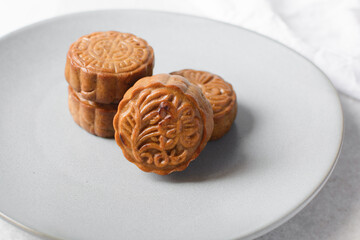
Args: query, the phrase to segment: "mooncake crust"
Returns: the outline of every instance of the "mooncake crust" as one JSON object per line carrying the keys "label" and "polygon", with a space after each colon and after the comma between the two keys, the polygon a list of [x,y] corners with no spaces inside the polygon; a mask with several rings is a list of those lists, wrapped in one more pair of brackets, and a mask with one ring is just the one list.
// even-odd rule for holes
{"label": "mooncake crust", "polygon": [[65,70],[65,77],[70,86],[84,98],[88,100],[106,104],[117,103],[121,100],[125,92],[139,79],[143,77],[152,75],[154,64],[154,52],[151,46],[143,39],[129,33],[122,33],[114,31],[109,31],[105,32],[96,32],[81,37],[70,46],[67,54]]}
{"label": "mooncake crust", "polygon": [[117,104],[101,104],[97,103],[84,99],[69,86],[68,89],[68,103],[70,112],[74,120],[77,124],[88,132],[97,136],[105,138],[113,138],[115,132],[113,126],[113,118],[116,113],[117,109]]}
{"label": "mooncake crust", "polygon": [[128,90],[119,105],[118,110],[114,118],[115,139],[117,143],[121,148],[126,158],[131,162],[137,165],[141,170],[158,174],[165,175],[175,171],[181,171],[187,168],[190,162],[196,158],[207,144],[213,130],[213,115],[211,106],[202,93],[200,88],[181,76],[172,76],[168,74],[159,74],[151,77],[145,77],[136,82],[133,87]]}
{"label": "mooncake crust", "polygon": [[233,89],[231,84],[227,82],[219,76],[205,71],[201,71],[190,69],[185,69],[169,73],[173,75],[178,75],[182,76],[186,78],[191,82],[199,86],[203,93],[210,103],[212,107],[214,116],[214,129],[210,140],[216,140],[220,138],[227,133],[230,129],[236,117],[237,111],[236,94]]}

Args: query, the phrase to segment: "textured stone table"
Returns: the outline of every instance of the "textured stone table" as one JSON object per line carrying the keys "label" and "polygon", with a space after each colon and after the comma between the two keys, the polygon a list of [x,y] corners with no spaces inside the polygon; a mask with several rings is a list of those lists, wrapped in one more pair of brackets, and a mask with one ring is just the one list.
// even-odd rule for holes
{"label": "textured stone table", "polygon": [[[259,238],[258,240],[289,240],[287,239],[298,240],[308,239],[317,240],[349,240],[360,239],[360,137],[360,101],[342,95],[340,96],[343,108],[345,123],[345,133],[342,151],[337,165],[328,182],[320,192],[309,205],[293,218],[281,226],[269,233]],[[39,240],[40,238],[32,235],[16,227],[1,219],[0,222],[0,240],[14,239],[19,240]]]}

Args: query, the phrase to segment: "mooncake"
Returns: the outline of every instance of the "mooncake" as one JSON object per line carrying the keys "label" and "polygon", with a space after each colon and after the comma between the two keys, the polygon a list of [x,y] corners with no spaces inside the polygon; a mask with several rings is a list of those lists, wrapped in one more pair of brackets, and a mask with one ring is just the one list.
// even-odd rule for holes
{"label": "mooncake", "polygon": [[227,133],[230,129],[233,123],[236,116],[237,110],[236,95],[233,89],[231,84],[228,83],[219,76],[208,72],[189,69],[186,69],[170,73],[173,75],[178,75],[182,76],[186,78],[191,82],[197,85],[201,88],[203,93],[210,103],[212,107],[213,111],[214,123],[214,129],[212,133],[211,140],[215,140],[220,138]]}
{"label": "mooncake", "polygon": [[205,146],[210,138],[213,128],[213,115],[211,106],[202,93],[199,87],[191,83],[183,77],[174,75],[164,74],[160,74],[150,77],[145,77],[136,82],[125,94],[118,107],[118,110],[114,118],[115,139],[117,143],[121,148],[126,158],[131,162],[137,165],[141,170],[158,174],[165,175],[175,171],[182,171],[198,156]]}
{"label": "mooncake", "polygon": [[72,116],[75,122],[84,129],[90,133],[101,137],[110,138],[114,138],[113,118],[116,113],[118,104],[101,104],[90,101],[82,98],[80,94],[76,92],[69,86],[68,89],[68,99],[69,109]]}
{"label": "mooncake", "polygon": [[65,77],[70,86],[77,92],[81,94],[82,98],[99,103],[109,104],[112,103],[118,103],[122,98],[125,92],[139,79],[143,77],[152,75],[154,64],[154,53],[152,47],[143,39],[129,33],[122,33],[114,31],[109,31],[105,32],[97,32],[87,35],[81,37],[71,45],[68,51],[65,72]]}

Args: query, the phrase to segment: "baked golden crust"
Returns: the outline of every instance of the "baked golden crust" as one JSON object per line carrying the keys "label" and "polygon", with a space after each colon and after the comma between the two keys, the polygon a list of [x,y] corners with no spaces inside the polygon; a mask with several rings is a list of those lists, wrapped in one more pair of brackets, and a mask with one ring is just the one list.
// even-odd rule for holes
{"label": "baked golden crust", "polygon": [[172,76],[168,74],[159,74],[151,77],[145,77],[136,82],[134,86],[127,91],[119,105],[118,110],[114,118],[115,140],[121,148],[126,158],[131,162],[135,164],[142,170],[148,172],[153,172],[162,175],[168,174],[175,171],[181,171],[187,168],[190,162],[198,156],[207,143],[213,130],[213,115],[211,106],[202,93],[201,89],[184,78],[180,76]]}
{"label": "baked golden crust", "polygon": [[229,131],[234,120],[237,112],[236,95],[231,85],[224,80],[219,76],[208,72],[189,69],[182,70],[170,73],[170,74],[174,75],[178,75],[182,76],[186,78],[191,82],[197,85],[201,88],[203,93],[210,103],[212,107],[214,116],[214,129],[210,140],[215,140],[220,138]]}
{"label": "baked golden crust", "polygon": [[117,109],[117,104],[100,104],[84,99],[69,86],[68,89],[68,99],[69,109],[72,116],[75,122],[80,126],[90,133],[101,137],[108,138],[114,138],[113,118],[116,113]]}
{"label": "baked golden crust", "polygon": [[98,32],[83,36],[71,45],[67,54],[67,59],[65,69],[65,77],[70,86],[77,92],[81,93],[82,97],[88,100],[106,104],[113,103],[118,103],[122,98],[125,92],[139,79],[146,76],[151,76],[154,65],[154,53],[152,47],[144,40],[129,33],[122,33],[114,31]]}

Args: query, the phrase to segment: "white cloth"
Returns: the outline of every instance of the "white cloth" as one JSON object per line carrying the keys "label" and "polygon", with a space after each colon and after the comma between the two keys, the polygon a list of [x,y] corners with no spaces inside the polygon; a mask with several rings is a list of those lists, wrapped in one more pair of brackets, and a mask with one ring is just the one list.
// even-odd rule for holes
{"label": "white cloth", "polygon": [[[127,8],[160,10],[184,13],[206,17],[230,23],[247,28],[272,38],[294,49],[312,61],[326,73],[337,89],[360,100],[360,0],[354,0],[229,0],[129,0],[50,0],[14,0],[7,3],[6,8],[0,8],[0,23],[7,23],[0,27],[0,34],[13,26],[16,27],[56,15],[65,14],[72,12],[102,9]],[[32,13],[28,14],[30,8]]]}
{"label": "white cloth", "polygon": [[[337,89],[360,100],[360,0],[354,0],[274,0],[270,1],[264,0],[191,0],[173,1],[155,0],[151,1],[137,0],[127,1],[121,0],[119,1],[108,1],[101,7],[108,8],[114,7],[156,9],[185,13],[207,17],[244,27],[270,37],[294,49],[312,61],[326,73]],[[89,8],[94,9],[98,8],[98,1],[91,0],[86,2]],[[74,0],[66,0],[63,9],[74,8]],[[75,8],[83,6],[79,2]]]}

